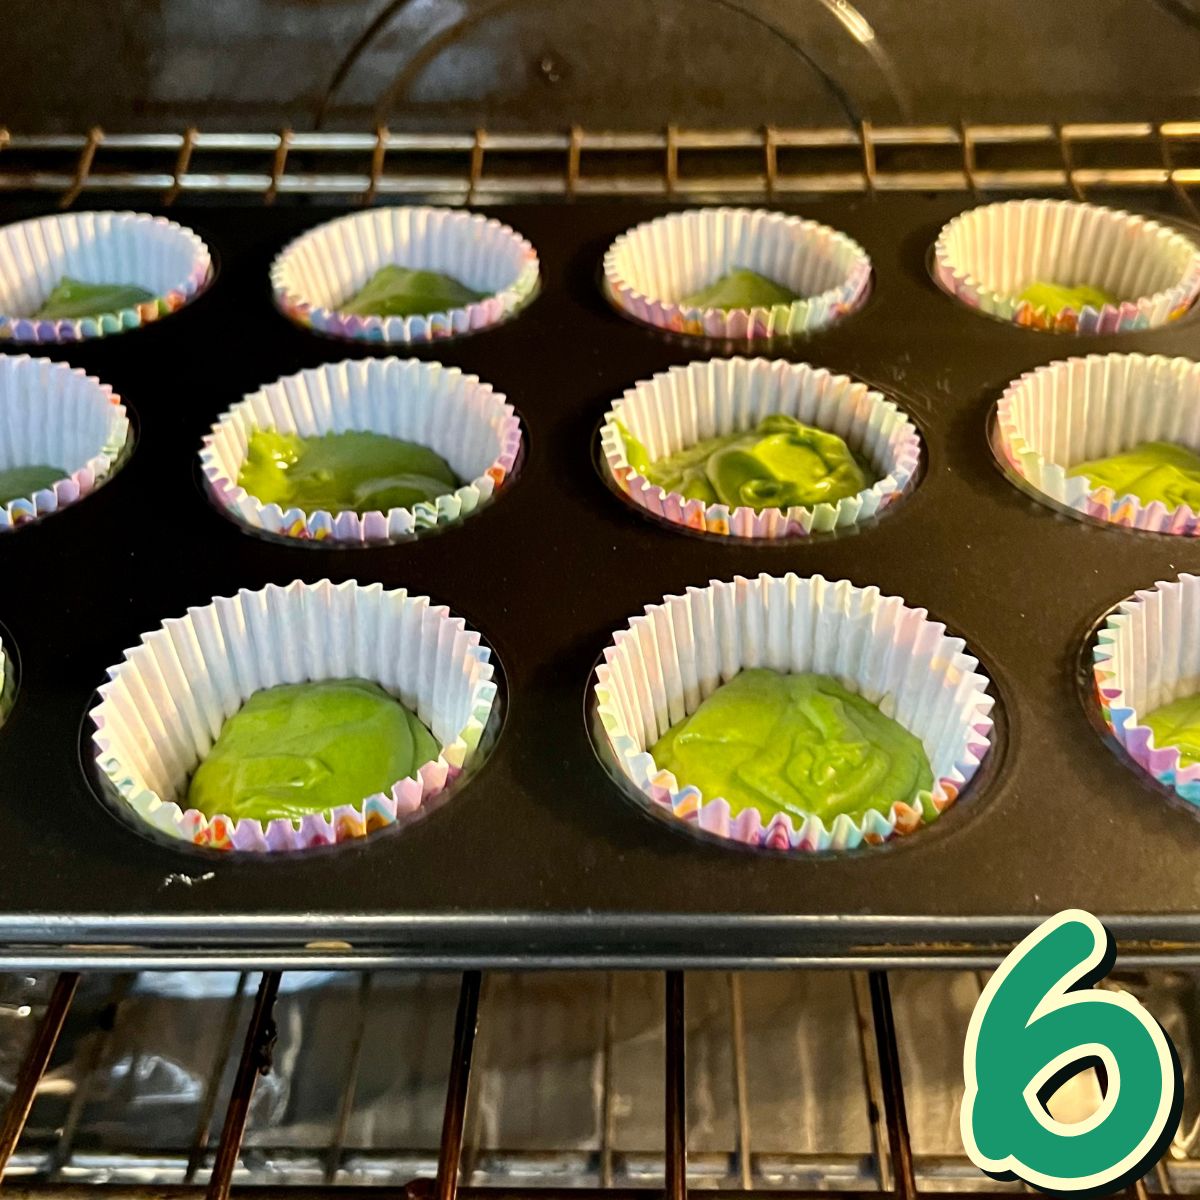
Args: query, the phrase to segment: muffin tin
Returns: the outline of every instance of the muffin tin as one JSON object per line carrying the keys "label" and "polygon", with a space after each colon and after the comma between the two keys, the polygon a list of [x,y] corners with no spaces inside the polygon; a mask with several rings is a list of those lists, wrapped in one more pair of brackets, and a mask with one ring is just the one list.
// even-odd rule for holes
{"label": "muffin tin", "polygon": [[[853,529],[773,544],[695,537],[648,518],[612,493],[596,466],[598,426],[614,398],[659,370],[735,349],[671,336],[621,317],[598,286],[603,252],[620,232],[670,207],[637,203],[530,204],[485,210],[529,238],[542,260],[543,290],[518,318],[480,334],[405,351],[479,375],[517,407],[526,435],[526,458],[500,494],[470,520],[393,547],[340,549],[266,542],[221,516],[203,491],[197,450],[215,418],[245,394],[284,374],[372,351],[296,328],[272,306],[268,267],[282,245],[335,212],[315,208],[171,209],[219,255],[222,273],[204,294],[171,319],[125,335],[43,351],[99,377],[125,399],[139,432],[136,450],[123,470],[87,500],[0,540],[0,611],[5,645],[21,665],[19,688],[0,741],[0,960],[51,961],[92,961],[227,962],[384,961],[431,965],[658,965],[994,958],[1038,918],[1074,904],[1096,912],[1125,943],[1169,942],[1184,956],[1200,941],[1200,820],[1108,753],[1078,692],[1083,647],[1100,615],[1133,591],[1200,566],[1200,544],[1069,519],[1020,492],[999,470],[987,438],[991,409],[1010,379],[1063,354],[1132,350],[1200,358],[1200,323],[1194,313],[1166,328],[1114,337],[1061,338],[984,319],[945,296],[928,275],[928,247],[968,198],[879,196],[781,207],[845,231],[868,251],[876,274],[864,308],[813,338],[763,351],[859,377],[895,400],[919,425],[927,463],[915,490],[887,516]],[[88,769],[90,731],[83,720],[107,667],[163,620],[241,588],[325,579],[376,582],[434,597],[484,635],[504,673],[504,722],[490,756],[441,809],[412,828],[309,854],[235,858],[150,839],[102,801]],[[996,743],[969,789],[934,825],[896,843],[843,854],[786,856],[696,838],[648,815],[624,793],[592,746],[590,696],[595,661],[616,630],[647,605],[709,579],[790,571],[870,585],[930,611],[977,654],[998,698]]]}

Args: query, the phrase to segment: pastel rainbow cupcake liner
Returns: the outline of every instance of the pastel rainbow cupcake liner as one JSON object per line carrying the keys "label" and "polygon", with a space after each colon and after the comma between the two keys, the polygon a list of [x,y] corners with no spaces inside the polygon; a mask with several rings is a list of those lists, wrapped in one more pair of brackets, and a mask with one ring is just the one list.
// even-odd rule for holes
{"label": "pastel rainbow cupcake liner", "polygon": [[[276,305],[294,322],[336,339],[407,346],[475,332],[511,318],[535,296],[539,280],[539,259],[531,243],[498,220],[464,210],[422,206],[372,208],[335,219],[298,236],[276,257],[270,272]],[[406,317],[359,316],[340,311],[338,306],[354,296],[379,269],[391,264],[446,273],[478,292],[485,292],[485,299],[444,312]]]}
{"label": "pastel rainbow cupcake liner", "polygon": [[[437,363],[395,358],[348,360],[282,378],[250,394],[222,415],[203,441],[199,459],[208,492],[216,505],[245,526],[271,536],[308,540],[329,545],[363,545],[400,541],[428,529],[461,521],[489,501],[511,475],[522,447],[521,424],[511,404],[476,377]],[[419,443],[438,452],[465,483],[430,502],[372,513],[310,511],[263,503],[237,484],[253,431],[268,429],[311,437],[333,432],[369,431]]]}
{"label": "pastel rainbow cupcake liner", "polygon": [[[472,764],[495,708],[497,689],[489,650],[462,620],[424,597],[378,585],[320,583],[265,587],[196,607],[147,634],[111,669],[90,717],[97,768],[110,785],[117,805],[154,830],[200,847],[239,852],[289,852],[355,840],[385,828],[409,824],[432,809],[445,791]],[[363,803],[293,820],[260,821],[219,815],[209,818],[185,805],[189,778],[212,746],[223,724],[254,692],[277,684],[362,677],[380,684],[420,717],[440,745],[438,757],[384,792],[363,798]]]}
{"label": "pastel rainbow cupcake liner", "polygon": [[[610,480],[633,504],[667,521],[701,533],[745,538],[786,539],[847,527],[871,519],[896,501],[912,486],[920,465],[921,445],[916,428],[899,407],[861,382],[804,364],[777,360],[733,358],[698,362],[672,368],[628,389],[608,412],[600,434],[603,467]],[[755,512],[752,508],[713,504],[666,491],[635,471],[628,462],[622,427],[643,444],[653,462],[709,438],[754,428],[763,418],[780,412],[843,438],[853,450],[870,461],[880,479],[858,495],[811,507],[773,508]]]}
{"label": "pastel rainbow cupcake liner", "polygon": [[1160,502],[1144,504],[1133,495],[1118,496],[1110,487],[1092,487],[1087,478],[1067,476],[1072,465],[1107,457],[1147,441],[1168,440],[1200,452],[1200,364],[1187,359],[1115,353],[1058,360],[1023,375],[1007,387],[996,408],[996,443],[1007,467],[1042,499],[1069,513],[1133,529],[1189,537],[1200,535],[1200,514],[1188,506],[1169,507]]}
{"label": "pastel rainbow cupcake liner", "polygon": [[[0,228],[0,339],[21,343],[64,343],[112,335],[161,319],[186,305],[210,283],[214,269],[209,249],[194,232],[166,218],[130,212],[70,212],[31,219]],[[65,275],[93,284],[135,285],[153,293],[153,299],[118,311],[80,318],[51,320],[33,316]]]}
{"label": "pastel rainbow cupcake liner", "polygon": [[1170,581],[1159,582],[1121,602],[1098,630],[1092,651],[1095,692],[1106,725],[1136,766],[1191,805],[1200,806],[1200,764],[1182,765],[1177,747],[1157,747],[1150,729],[1141,722],[1141,716],[1200,690],[1200,576],[1185,573]]}
{"label": "pastel rainbow cupcake liner", "polygon": [[[976,659],[925,612],[870,588],[789,574],[711,583],[649,606],[615,634],[593,683],[596,711],[617,768],[646,806],[691,828],[751,846],[787,851],[842,851],[912,833],[951,805],[971,780],[991,745],[993,698]],[[932,790],[887,812],[871,812],[859,823],[841,814],[828,826],[813,814],[796,826],[787,814],[767,820],[753,807],[734,816],[727,801],[681,785],[670,771],[660,770],[647,750],[675,723],[694,712],[704,698],[744,669],[762,667],[786,673],[816,672],[832,676],[873,702],[922,741],[937,781]]]}
{"label": "pastel rainbow cupcake liner", "polygon": [[[872,271],[870,259],[860,245],[846,235],[813,221],[766,210],[721,207],[695,209],[663,216],[637,226],[614,240],[603,261],[605,291],[612,302],[629,316],[656,327],[686,335],[736,341],[800,335],[824,329],[858,308],[868,296]],[[684,305],[683,299],[737,268],[752,270],[789,288],[803,299],[766,308],[722,310]]]}
{"label": "pastel rainbow cupcake liner", "polygon": [[[942,228],[934,247],[934,275],[941,287],[964,304],[1003,321],[1057,333],[1106,335],[1161,326],[1184,315],[1200,293],[1200,248],[1184,234],[1149,218],[1092,204],[1066,200],[1034,199],[1001,202],[965,211]],[[1071,286],[1090,284],[1118,297],[1120,303],[1052,313],[1015,297],[1034,281],[1050,281]]]}
{"label": "pastel rainbow cupcake liner", "polygon": [[0,470],[43,464],[60,465],[67,474],[50,487],[0,505],[0,535],[75,503],[92,492],[122,465],[131,441],[130,425],[125,408],[109,386],[75,368],[46,359],[0,355]]}

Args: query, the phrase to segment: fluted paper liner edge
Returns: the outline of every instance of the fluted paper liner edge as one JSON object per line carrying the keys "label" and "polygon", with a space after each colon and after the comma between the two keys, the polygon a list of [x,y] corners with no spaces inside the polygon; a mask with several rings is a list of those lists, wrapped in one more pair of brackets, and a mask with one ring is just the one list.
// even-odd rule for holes
{"label": "fluted paper liner edge", "polygon": [[[385,543],[464,519],[489,500],[510,476],[522,446],[520,421],[504,396],[474,376],[434,362],[394,358],[349,360],[307,370],[263,386],[223,413],[202,442],[200,466],[212,499],[235,519],[253,529],[277,536],[351,545]],[[237,484],[251,432],[267,428],[306,437],[350,430],[370,431],[418,443],[439,453],[464,483],[431,501],[371,513],[312,511],[264,503]]]}
{"label": "fluted paper liner edge", "polygon": [[[993,698],[976,659],[939,623],[895,597],[883,597],[876,588],[791,575],[719,580],[651,605],[615,634],[596,673],[593,690],[597,714],[616,766],[648,806],[693,827],[743,844],[792,851],[843,851],[915,831],[953,803],[975,773],[991,744]],[[869,812],[860,823],[842,813],[828,826],[813,814],[796,827],[789,815],[777,815],[765,823],[755,807],[734,815],[725,799],[703,796],[695,787],[681,787],[671,772],[658,769],[647,748],[723,683],[751,667],[765,667],[786,673],[812,671],[833,676],[871,701],[922,741],[934,772],[935,787],[909,804],[895,804],[889,812]]]}
{"label": "fluted paper liner edge", "polygon": [[[147,634],[110,671],[90,715],[97,766],[115,790],[118,802],[155,830],[198,846],[235,851],[294,851],[357,839],[377,830],[414,821],[470,765],[493,712],[497,691],[489,650],[462,620],[424,597],[373,585],[296,582],[213,600]],[[257,690],[280,684],[352,677],[371,679],[418,714],[439,744],[439,755],[386,792],[363,798],[363,803],[291,820],[260,821],[217,815],[210,818],[184,806],[188,779],[214,742],[223,723]]]}
{"label": "fluted paper liner edge", "polygon": [[[537,253],[527,239],[496,219],[465,210],[414,205],[370,209],[333,219],[298,236],[275,258],[270,274],[275,303],[292,321],[333,338],[393,345],[413,345],[483,330],[506,320],[522,309],[537,292],[540,268]],[[429,269],[448,274],[483,295],[483,299],[443,312],[404,317],[349,314],[338,307],[358,292],[378,269],[393,264],[413,269]]]}
{"label": "fluted paper liner edge", "polygon": [[[736,341],[797,336],[822,330],[860,307],[869,292],[872,271],[870,259],[860,245],[845,234],[817,222],[768,210],[723,207],[694,209],[655,218],[632,228],[612,242],[603,260],[604,287],[610,301],[633,318],[656,327],[686,335]],[[736,268],[749,268],[794,291],[801,299],[767,308],[707,309],[684,305],[681,300]]]}
{"label": "fluted paper liner edge", "polygon": [[[878,514],[905,494],[916,479],[922,448],[916,427],[896,404],[857,380],[806,364],[777,360],[734,358],[713,360],[674,367],[632,387],[609,409],[600,433],[603,464],[609,479],[636,505],[672,523],[706,534],[751,538],[782,539],[854,525]],[[690,500],[650,482],[629,465],[621,425],[648,448],[653,459],[674,453],[707,438],[752,429],[763,417],[780,412],[843,438],[852,450],[869,460],[879,479],[857,495],[810,507],[754,509]]]}

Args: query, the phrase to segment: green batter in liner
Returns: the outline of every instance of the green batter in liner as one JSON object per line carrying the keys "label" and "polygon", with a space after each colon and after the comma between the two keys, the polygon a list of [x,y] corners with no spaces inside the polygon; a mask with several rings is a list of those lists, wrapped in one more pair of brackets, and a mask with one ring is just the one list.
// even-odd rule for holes
{"label": "green batter in liner", "polygon": [[69,472],[44,464],[34,464],[4,469],[0,469],[0,506],[6,505],[17,499],[32,498],[35,492],[50,488],[53,484],[68,477]]}
{"label": "green batter in liner", "polygon": [[215,743],[195,772],[188,788],[187,805],[211,817],[219,814],[265,822],[278,818],[297,818],[347,805],[357,808],[371,795],[389,792],[394,784],[412,775],[439,755],[439,745],[420,719],[376,684],[360,678],[275,686],[252,694],[239,711],[226,720]]}
{"label": "green batter in liner", "polygon": [[627,462],[644,478],[667,491],[710,504],[721,503],[733,508],[748,507],[758,512],[768,508],[811,507],[856,495],[876,483],[876,475],[838,436],[805,424],[783,413],[765,417],[753,430],[706,439],[666,457],[651,461],[645,447],[622,427]]}
{"label": "green batter in liner", "polygon": [[736,268],[706,287],[687,296],[680,302],[684,306],[706,309],[713,308],[725,311],[736,309],[769,308],[782,304],[790,304],[802,298],[796,293],[767,277],[746,268]]}
{"label": "green batter in liner", "polygon": [[912,804],[935,783],[922,742],[870,702],[828,676],[812,673],[784,674],[761,668],[744,670],[702,702],[695,712],[675,725],[649,749],[656,765],[673,773],[680,787],[697,787],[706,801],[725,798],[734,814],[756,807],[767,824],[778,813],[788,813],[797,825],[810,815],[819,816],[826,825],[843,813],[859,823],[871,811],[887,814],[895,803]]}
{"label": "green batter in liner", "polygon": [[154,293],[139,287],[127,284],[90,284],[64,275],[34,315],[38,319],[78,319],[116,313],[154,299]]}
{"label": "green batter in liner", "polygon": [[307,437],[270,430],[256,430],[249,438],[246,458],[238,476],[238,484],[264,504],[277,503],[284,511],[295,507],[307,512],[386,512],[393,508],[408,508],[453,492],[461,483],[443,458],[428,447],[371,431],[351,431]]}
{"label": "green batter in liner", "polygon": [[398,316],[403,317],[441,313],[484,299],[486,294],[473,290],[452,276],[431,270],[415,270],[392,264],[380,268],[360,290],[337,307],[340,312],[364,316]]}
{"label": "green batter in liner", "polygon": [[1068,470],[1068,477],[1085,477],[1093,489],[1110,488],[1118,498],[1133,494],[1144,506],[1158,501],[1170,509],[1185,506],[1200,512],[1200,455],[1185,447],[1171,442],[1159,441],[1143,443],[1114,455],[1081,463]]}

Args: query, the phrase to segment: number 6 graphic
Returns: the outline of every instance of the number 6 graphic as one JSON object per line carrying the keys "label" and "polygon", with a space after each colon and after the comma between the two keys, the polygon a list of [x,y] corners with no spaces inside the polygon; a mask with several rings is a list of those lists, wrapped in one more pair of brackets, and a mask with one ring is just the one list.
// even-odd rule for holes
{"label": "number 6 graphic", "polygon": [[[1111,1192],[1144,1174],[1164,1151],[1179,1121],[1183,1096],[1180,1066],[1174,1047],[1154,1018],[1129,994],[1092,990],[1091,985],[1109,973],[1115,960],[1115,945],[1100,921],[1082,910],[1066,910],[1044,922],[1009,954],[987,984],[972,1015],[964,1049],[965,1096],[961,1112],[961,1132],[968,1156],[986,1174],[1007,1179],[1018,1178],[1044,1191],[1078,1194]],[[1064,1081],[1098,1059],[1108,1080],[1105,1095],[1097,1111],[1080,1123],[1060,1123],[1050,1115],[1045,1103]]]}

